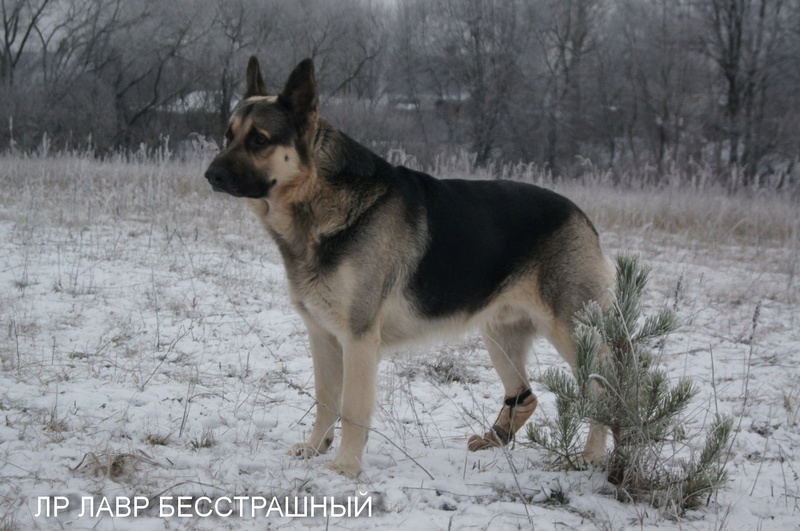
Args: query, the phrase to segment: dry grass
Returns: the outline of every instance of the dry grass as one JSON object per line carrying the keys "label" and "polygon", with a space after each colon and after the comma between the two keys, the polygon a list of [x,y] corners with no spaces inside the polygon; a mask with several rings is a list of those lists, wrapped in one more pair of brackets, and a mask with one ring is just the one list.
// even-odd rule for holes
{"label": "dry grass", "polygon": [[[800,224],[796,211],[800,190],[773,188],[767,185],[732,193],[713,183],[707,175],[677,173],[665,176],[658,185],[641,184],[633,174],[620,178],[593,168],[576,179],[554,179],[550,173],[525,165],[471,170],[468,158],[440,161],[428,171],[445,178],[463,177],[481,179],[503,178],[524,181],[554,189],[574,200],[599,227],[642,235],[658,233],[729,245],[790,246],[797,252]],[[181,161],[155,155],[119,157],[102,160],[71,154],[54,155],[44,158],[13,154],[1,156],[0,184],[5,192],[0,198],[0,219],[10,219],[20,204],[25,206],[31,222],[36,217],[75,227],[105,218],[165,217],[184,222],[199,219],[205,223],[215,218],[206,215],[209,199],[217,205],[221,196],[211,194],[202,176],[208,159],[199,155],[195,161]]]}

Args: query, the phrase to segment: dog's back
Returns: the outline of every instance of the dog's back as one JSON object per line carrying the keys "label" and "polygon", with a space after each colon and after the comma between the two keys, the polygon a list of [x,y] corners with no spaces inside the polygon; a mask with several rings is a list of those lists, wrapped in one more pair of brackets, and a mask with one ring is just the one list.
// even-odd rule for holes
{"label": "dog's back", "polygon": [[[517,279],[534,270],[542,272],[546,283],[570,281],[564,274],[561,279],[547,277],[547,273],[563,265],[558,259],[564,251],[576,255],[599,248],[596,232],[590,222],[577,206],[563,196],[530,184],[506,181],[438,180],[426,174],[402,168],[395,169],[394,186],[406,201],[407,210],[425,218],[427,231],[425,251],[410,279],[409,287],[419,305],[420,311],[427,317],[442,317],[461,312],[472,313],[485,307]],[[557,300],[550,300],[554,307],[559,305]],[[573,245],[572,249],[564,249],[564,245]],[[574,238],[582,240],[575,246]]]}

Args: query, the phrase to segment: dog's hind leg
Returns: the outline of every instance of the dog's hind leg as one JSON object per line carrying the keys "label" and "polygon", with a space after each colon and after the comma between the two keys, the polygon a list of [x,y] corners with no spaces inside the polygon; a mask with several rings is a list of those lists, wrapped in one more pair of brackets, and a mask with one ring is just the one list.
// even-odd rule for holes
{"label": "dog's hind leg", "polygon": [[[573,336],[574,324],[566,319],[555,319],[546,334],[547,339],[551,342],[558,352],[568,363],[574,372],[577,365],[577,344]],[[601,424],[592,422],[583,455],[584,462],[599,464],[606,458],[606,442],[608,429]]]}
{"label": "dog's hind leg", "polygon": [[505,392],[505,400],[499,415],[491,430],[482,436],[474,435],[469,439],[468,448],[472,451],[508,444],[514,437],[518,429],[522,427],[538,406],[536,396],[532,393],[526,369],[526,359],[535,331],[533,324],[527,318],[512,323],[502,322],[491,323],[482,329],[483,338],[493,364],[501,379]]}
{"label": "dog's hind leg", "polygon": [[293,446],[293,452],[299,457],[312,457],[326,452],[330,447],[333,441],[335,424],[338,419],[341,408],[341,402],[343,375],[343,363],[342,348],[337,339],[331,334],[318,325],[311,317],[304,316],[305,323],[308,331],[315,381],[316,405],[316,416],[312,432],[308,440]]}

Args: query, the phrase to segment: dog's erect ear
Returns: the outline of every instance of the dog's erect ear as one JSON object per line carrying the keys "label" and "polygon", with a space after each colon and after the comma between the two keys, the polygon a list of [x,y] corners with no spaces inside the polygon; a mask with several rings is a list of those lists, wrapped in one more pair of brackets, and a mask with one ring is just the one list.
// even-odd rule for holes
{"label": "dog's erect ear", "polygon": [[316,129],[318,106],[317,87],[314,74],[314,67],[312,59],[308,58],[299,63],[291,73],[284,88],[279,96],[279,100],[289,106],[296,121],[297,127],[307,136]]}
{"label": "dog's erect ear", "polygon": [[254,96],[259,96],[266,95],[263,78],[261,77],[260,66],[258,60],[255,56],[251,56],[248,62],[246,73],[246,80],[247,86],[244,97],[245,99]]}

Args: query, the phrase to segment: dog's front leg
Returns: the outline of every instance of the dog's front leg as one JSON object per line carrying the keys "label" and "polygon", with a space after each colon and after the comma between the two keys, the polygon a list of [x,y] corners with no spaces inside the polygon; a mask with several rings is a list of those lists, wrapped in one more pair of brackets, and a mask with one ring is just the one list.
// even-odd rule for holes
{"label": "dog's front leg", "polygon": [[323,328],[311,317],[303,314],[308,333],[314,373],[316,400],[316,416],[311,434],[308,440],[293,446],[294,453],[300,457],[312,457],[325,452],[330,448],[334,437],[334,427],[340,413],[343,375],[343,367],[342,348],[335,336]]}
{"label": "dog's front leg", "polygon": [[361,470],[362,457],[376,400],[376,384],[380,342],[380,334],[377,330],[368,332],[361,336],[349,338],[343,341],[344,375],[342,409],[342,434],[341,445],[333,462],[330,467],[350,477],[356,477]]}

